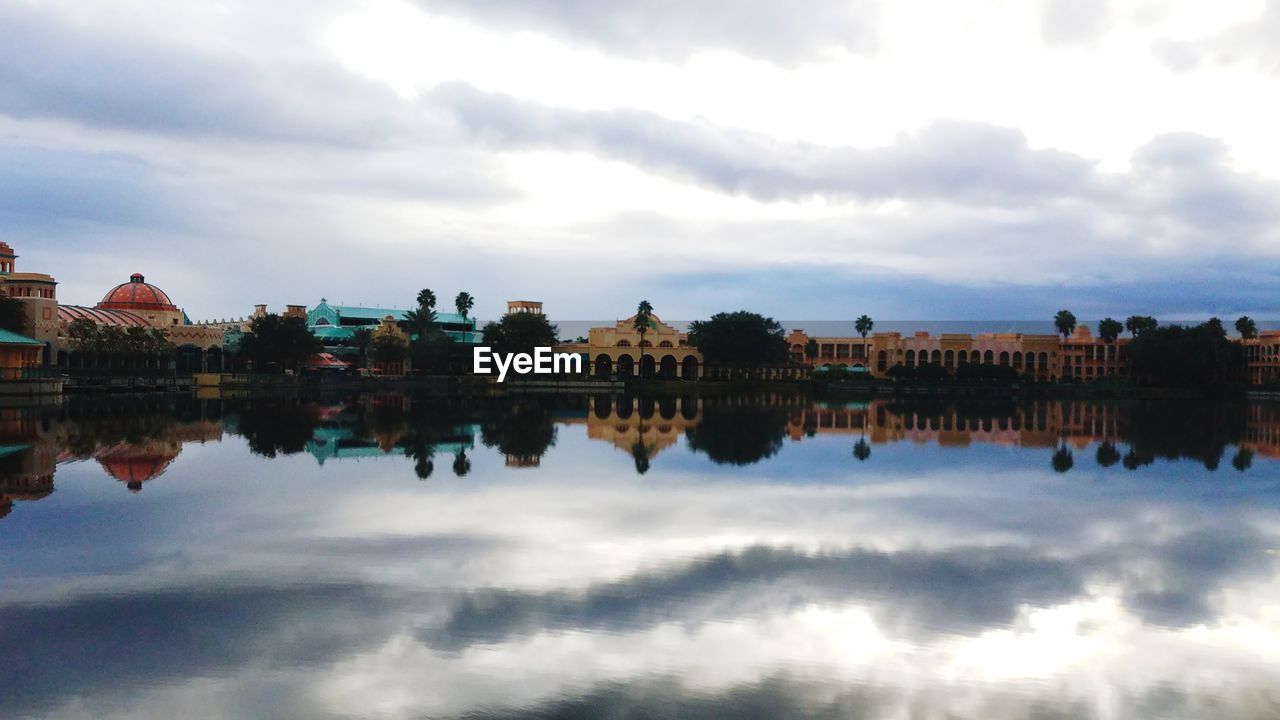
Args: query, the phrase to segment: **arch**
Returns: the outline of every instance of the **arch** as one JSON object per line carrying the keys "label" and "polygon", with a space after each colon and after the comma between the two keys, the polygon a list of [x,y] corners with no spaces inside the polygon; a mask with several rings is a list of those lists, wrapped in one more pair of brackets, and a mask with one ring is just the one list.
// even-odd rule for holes
{"label": "arch", "polygon": [[1010,355],[1008,351],[1002,351],[999,356],[999,364],[1002,366],[1008,366],[1010,362]]}
{"label": "arch", "polygon": [[217,373],[221,372],[223,368],[223,353],[222,348],[215,346],[208,349],[206,353],[206,359],[205,368],[206,372]]}
{"label": "arch", "polygon": [[957,362],[960,364],[965,364],[969,362],[969,354],[967,350],[959,350],[957,357]]}
{"label": "arch", "polygon": [[691,396],[685,396],[681,398],[680,407],[680,413],[683,418],[687,420],[692,420],[696,418],[698,414],[697,398]]}
{"label": "arch", "polygon": [[642,356],[640,364],[640,372],[642,377],[647,378],[652,378],[655,374],[655,360],[653,356],[648,354]]}
{"label": "arch", "polygon": [[631,343],[626,339],[621,339],[616,342],[616,347],[627,348],[631,347]]}
{"label": "arch", "polygon": [[1015,369],[1022,370],[1024,369],[1023,364],[1023,355],[1021,351],[1015,351],[1012,355],[1012,364]]}
{"label": "arch", "polygon": [[1047,352],[1040,352],[1038,358],[1038,363],[1040,367],[1042,372],[1047,370],[1048,366],[1048,356]]}
{"label": "arch", "polygon": [[955,368],[955,355],[954,351],[949,349],[945,351],[943,356],[945,367],[949,370]]}
{"label": "arch", "polygon": [[877,368],[878,372],[884,372],[887,367],[887,352],[884,350],[879,350],[877,356]]}
{"label": "arch", "polygon": [[639,412],[641,419],[647,420],[652,418],[655,413],[655,400],[651,397],[642,397],[639,402]]}
{"label": "arch", "polygon": [[639,342],[638,347],[643,348],[652,348],[653,346],[652,342],[646,339]]}
{"label": "arch", "polygon": [[994,354],[992,350],[987,350],[983,355],[983,363],[990,365],[990,364],[994,364]]}
{"label": "arch", "polygon": [[633,376],[635,371],[635,360],[629,355],[625,355],[618,358],[616,367],[618,376],[622,378],[629,378]]}
{"label": "arch", "polygon": [[942,355],[940,350],[936,349],[930,353],[929,359],[930,363],[935,364],[941,364],[942,360]]}
{"label": "arch", "polygon": [[676,417],[677,411],[677,400],[673,397],[663,397],[658,402],[658,408],[659,416],[664,420],[672,420]]}
{"label": "arch", "polygon": [[658,348],[670,348],[674,347],[671,341],[667,340],[664,340],[659,343]]}
{"label": "arch", "polygon": [[659,372],[660,376],[665,379],[675,379],[677,374],[677,363],[673,355],[666,355],[661,358]]}
{"label": "arch", "polygon": [[612,408],[612,398],[607,395],[596,395],[593,399],[593,411],[596,418],[601,420],[605,419],[610,415]]}
{"label": "arch", "polygon": [[692,355],[688,355],[681,361],[681,374],[683,379],[688,380],[692,380],[697,379],[698,373],[698,362],[696,357]]}
{"label": "arch", "polygon": [[594,367],[596,377],[602,379],[608,379],[611,377],[613,368],[612,360],[608,354],[599,354],[595,360]]}
{"label": "arch", "polygon": [[618,398],[615,404],[615,413],[617,418],[624,420],[629,419],[633,413],[633,398],[627,396],[623,396]]}
{"label": "arch", "polygon": [[916,363],[916,353],[914,349],[908,349],[905,354],[905,365],[908,367],[914,367]]}

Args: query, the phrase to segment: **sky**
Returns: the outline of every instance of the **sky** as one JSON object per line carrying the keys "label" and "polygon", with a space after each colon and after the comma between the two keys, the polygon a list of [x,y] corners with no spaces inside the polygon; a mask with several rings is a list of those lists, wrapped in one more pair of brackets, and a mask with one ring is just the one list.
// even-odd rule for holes
{"label": "sky", "polygon": [[142,272],[198,320],[244,316],[254,305],[329,302],[405,307],[427,286],[449,307],[458,290],[475,295],[477,317],[495,318],[510,299],[541,299],[553,320],[608,320],[625,317],[645,298],[667,319],[693,319],[744,308],[782,319],[1043,319],[1066,306],[1082,318],[1148,314],[1163,318],[1280,317],[1280,0],[1150,1],[696,0],[276,0],[272,1],[0,0],[0,237],[19,253],[18,269],[55,274],[62,303],[91,304],[133,272]]}

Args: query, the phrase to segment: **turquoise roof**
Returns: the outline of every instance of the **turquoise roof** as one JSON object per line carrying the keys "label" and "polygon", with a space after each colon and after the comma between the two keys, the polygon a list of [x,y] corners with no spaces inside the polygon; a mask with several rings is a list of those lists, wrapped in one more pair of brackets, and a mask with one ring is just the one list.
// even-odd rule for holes
{"label": "turquoise roof", "polygon": [[[339,318],[356,319],[374,321],[380,321],[387,316],[391,316],[398,321],[406,319],[408,309],[332,305],[323,300],[320,304],[309,311],[309,324],[316,325],[316,320],[322,317],[327,318],[332,324],[337,324]],[[464,318],[461,314],[436,311],[436,322],[444,324],[466,324],[474,327],[476,323],[475,318],[471,317]]]}
{"label": "turquoise roof", "polygon": [[29,449],[33,446],[30,445],[17,444],[15,445],[0,445],[0,457],[4,457],[9,455]]}
{"label": "turquoise roof", "polygon": [[44,343],[8,330],[0,329],[0,344],[19,345],[24,345],[43,346]]}

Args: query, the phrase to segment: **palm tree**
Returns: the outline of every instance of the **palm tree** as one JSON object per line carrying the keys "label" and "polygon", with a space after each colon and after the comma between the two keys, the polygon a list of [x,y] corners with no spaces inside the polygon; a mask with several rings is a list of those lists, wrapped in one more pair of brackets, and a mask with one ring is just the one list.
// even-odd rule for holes
{"label": "palm tree", "polygon": [[407,311],[404,316],[404,321],[412,331],[415,331],[421,335],[426,333],[433,327],[436,322],[436,316],[435,311],[424,306],[420,306],[419,308]]}
{"label": "palm tree", "polygon": [[819,355],[819,343],[811,337],[804,346],[803,351],[804,356],[811,361]]}
{"label": "palm tree", "polygon": [[870,457],[871,453],[870,445],[866,442],[865,438],[862,438],[854,444],[853,453],[854,457],[859,461],[864,461]]}
{"label": "palm tree", "polygon": [[874,326],[874,322],[870,316],[864,314],[855,319],[855,328],[864,341],[863,353],[863,359],[869,371],[871,367],[871,362],[869,356],[869,352],[866,346],[866,337],[872,330]]}
{"label": "palm tree", "polygon": [[471,461],[466,455],[465,450],[460,450],[455,456],[452,466],[452,470],[457,477],[464,477],[471,471]]}
{"label": "palm tree", "polygon": [[1235,323],[1235,329],[1239,332],[1242,339],[1247,340],[1256,338],[1258,335],[1258,331],[1256,323],[1253,319],[1248,316],[1241,316]]}
{"label": "palm tree", "polygon": [[1077,325],[1076,317],[1068,310],[1064,309],[1057,312],[1054,319],[1054,324],[1058,334],[1062,335],[1064,340],[1068,338]]}
{"label": "palm tree", "polygon": [[645,356],[645,338],[646,334],[652,325],[652,305],[646,300],[642,300],[638,305],[637,311],[633,322],[634,329],[640,334],[639,349],[639,372],[643,377],[643,360]]}
{"label": "palm tree", "polygon": [[1098,327],[1099,337],[1105,342],[1104,353],[1104,370],[1107,370],[1107,362],[1111,359],[1112,351],[1112,346],[1119,336],[1123,329],[1123,325],[1118,320],[1108,317],[1101,320]]}
{"label": "palm tree", "polygon": [[1243,472],[1247,470],[1251,467],[1254,455],[1254,453],[1250,448],[1240,447],[1232,460],[1233,467],[1239,471]]}
{"label": "palm tree", "polygon": [[1108,440],[1100,444],[1096,452],[1096,461],[1099,466],[1104,467],[1111,467],[1122,459],[1119,451],[1113,443]]}
{"label": "palm tree", "polygon": [[1071,452],[1064,443],[1060,448],[1055,451],[1052,457],[1052,466],[1055,472],[1064,473],[1070,470],[1073,465],[1073,457]]}
{"label": "palm tree", "polygon": [[455,299],[455,308],[462,317],[464,322],[468,319],[469,313],[474,306],[474,299],[466,290],[458,293]]}
{"label": "palm tree", "polygon": [[437,300],[433,291],[423,288],[417,295],[417,302],[419,307],[428,310],[434,310]]}

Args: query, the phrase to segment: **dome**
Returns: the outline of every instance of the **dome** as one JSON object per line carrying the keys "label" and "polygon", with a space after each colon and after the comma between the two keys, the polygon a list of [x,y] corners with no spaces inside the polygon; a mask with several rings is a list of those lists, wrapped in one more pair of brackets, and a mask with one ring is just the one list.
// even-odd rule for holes
{"label": "dome", "polygon": [[134,273],[128,282],[117,286],[107,293],[97,307],[102,309],[131,310],[177,311],[176,307],[164,291],[153,285],[146,283],[143,274]]}

